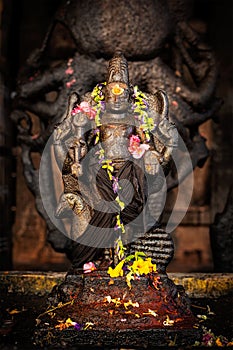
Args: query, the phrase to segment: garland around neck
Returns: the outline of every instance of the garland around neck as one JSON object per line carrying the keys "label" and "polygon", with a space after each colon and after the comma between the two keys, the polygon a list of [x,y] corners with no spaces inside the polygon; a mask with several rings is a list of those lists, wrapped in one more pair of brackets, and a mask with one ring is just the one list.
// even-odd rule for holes
{"label": "garland around neck", "polygon": [[[156,127],[153,118],[149,116],[149,104],[146,95],[136,86],[134,86],[133,91],[131,98],[131,107],[134,118],[138,121],[139,125],[139,130],[144,133],[147,143],[150,139],[150,134]],[[96,85],[91,93],[92,100],[95,102],[94,106],[91,106],[87,101],[83,101],[78,105],[73,108],[72,113],[73,116],[81,112],[87,115],[89,119],[94,120],[96,127],[96,138],[98,138],[98,129],[101,125],[101,117],[105,110],[106,105],[104,100],[105,100],[104,90],[107,83],[103,82]],[[95,143],[99,142],[97,140]]]}

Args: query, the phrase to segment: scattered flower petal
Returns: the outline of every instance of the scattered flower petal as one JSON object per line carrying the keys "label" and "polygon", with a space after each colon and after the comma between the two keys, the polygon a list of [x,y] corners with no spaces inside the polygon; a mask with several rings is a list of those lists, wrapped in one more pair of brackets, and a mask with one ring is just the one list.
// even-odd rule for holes
{"label": "scattered flower petal", "polygon": [[94,325],[94,323],[90,322],[86,322],[84,327],[83,330],[85,330],[89,328],[92,328]]}
{"label": "scattered flower petal", "polygon": [[205,315],[199,315],[198,313],[197,318],[204,320],[207,320],[208,317]]}
{"label": "scattered flower petal", "polygon": [[129,302],[124,302],[124,305],[125,309],[128,309],[129,306],[136,307],[138,308],[139,307],[139,303],[137,302],[132,302],[132,300],[127,301]]}
{"label": "scattered flower petal", "polygon": [[78,323],[77,322],[74,326],[75,329],[79,331],[81,331],[83,327],[84,326]]}
{"label": "scattered flower petal", "polygon": [[153,317],[157,317],[158,315],[154,310],[148,309],[148,312],[147,313],[143,313],[143,315],[152,315]]}
{"label": "scattered flower petal", "polygon": [[167,320],[163,321],[163,325],[166,326],[173,326],[175,321],[174,320],[170,320],[169,316],[167,314],[166,319]]}
{"label": "scattered flower petal", "polygon": [[16,309],[14,309],[10,311],[9,310],[8,308],[7,311],[10,315],[12,315],[17,314],[22,312],[22,309],[21,311]]}
{"label": "scattered flower petal", "polygon": [[222,347],[224,346],[219,337],[218,337],[215,342],[217,346]]}
{"label": "scattered flower petal", "polygon": [[103,301],[106,302],[106,300],[109,304],[110,303],[112,299],[110,295],[108,296],[106,296]]}
{"label": "scattered flower petal", "polygon": [[83,266],[83,269],[84,273],[89,273],[97,269],[94,263],[92,262],[87,262],[89,263],[85,263]]}

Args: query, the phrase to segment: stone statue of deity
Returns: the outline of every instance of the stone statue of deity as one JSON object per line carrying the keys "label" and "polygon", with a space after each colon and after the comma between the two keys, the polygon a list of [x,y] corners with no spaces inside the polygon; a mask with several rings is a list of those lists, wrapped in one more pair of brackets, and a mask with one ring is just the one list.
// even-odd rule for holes
{"label": "stone statue of deity", "polygon": [[59,218],[71,217],[71,222],[70,238],[74,241],[73,258],[73,268],[79,268],[89,261],[97,261],[100,265],[106,262],[116,266],[126,250],[130,255],[136,251],[145,252],[157,266],[157,270],[163,273],[173,256],[173,243],[171,237],[159,226],[159,218],[155,218],[148,204],[152,195],[161,190],[166,176],[169,172],[172,158],[172,152],[177,148],[178,140],[178,134],[175,125],[169,121],[169,109],[166,92],[159,90],[154,94],[144,93],[136,86],[132,86],[129,80],[127,61],[121,53],[116,53],[109,63],[107,79],[105,83],[99,83],[93,90],[80,97],[74,92],[70,97],[65,119],[56,127],[54,139],[56,160],[62,169],[62,175],[64,190],[57,207],[55,215]]}
{"label": "stone statue of deity", "polygon": [[[195,318],[192,314],[189,300],[183,287],[175,284],[167,275],[166,268],[172,258],[174,250],[171,237],[161,226],[150,205],[150,198],[164,190],[166,177],[171,168],[172,154],[178,145],[178,135],[175,125],[169,121],[168,100],[165,92],[160,90],[153,94],[145,93],[132,86],[129,80],[127,61],[121,53],[117,53],[109,63],[107,81],[99,84],[91,92],[80,97],[75,93],[71,95],[65,118],[56,128],[54,135],[54,148],[56,159],[61,170],[64,189],[56,209],[56,217],[61,218],[70,218],[71,226],[69,235],[73,242],[72,258],[72,266],[62,283],[54,287],[48,298],[50,305],[57,305],[53,320],[45,318],[37,330],[38,342],[48,344],[48,330],[58,344],[63,338],[71,344],[87,343],[94,344],[136,344],[151,344],[151,338],[158,345],[167,345],[167,339],[176,339],[183,344],[183,337],[187,337],[189,344],[200,337],[200,332],[194,328]],[[70,325],[75,325],[73,331],[69,328],[69,336],[65,331]],[[165,328],[173,326],[170,334]],[[66,324],[60,324],[64,318]],[[54,321],[56,327],[50,327]]]}

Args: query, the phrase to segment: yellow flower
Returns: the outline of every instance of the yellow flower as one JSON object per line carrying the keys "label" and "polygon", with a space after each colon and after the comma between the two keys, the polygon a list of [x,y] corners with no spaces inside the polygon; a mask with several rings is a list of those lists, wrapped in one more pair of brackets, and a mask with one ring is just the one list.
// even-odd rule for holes
{"label": "yellow flower", "polygon": [[148,265],[151,271],[150,270],[150,272],[154,271],[152,272],[156,272],[156,264],[153,264],[151,260],[153,259],[149,258],[146,258],[148,259],[144,260],[148,262]]}
{"label": "yellow flower", "polygon": [[[125,203],[124,202],[120,200],[119,196],[118,195],[115,199],[116,201],[119,205],[122,211],[125,207]],[[119,216],[118,214],[117,219]],[[120,221],[120,218],[119,219]]]}
{"label": "yellow flower", "polygon": [[156,271],[156,265],[152,264],[151,259],[152,258],[148,258],[144,260],[143,259],[139,259],[133,262],[133,264],[131,268],[133,272],[140,274],[138,275],[148,274],[153,271]]}
{"label": "yellow flower", "polygon": [[68,325],[73,325],[76,323],[72,321],[71,318],[69,318],[64,322]]}
{"label": "yellow flower", "polygon": [[126,282],[129,288],[131,289],[132,285],[131,287],[131,280],[134,280],[133,272],[131,270],[126,276]]}
{"label": "yellow flower", "polygon": [[123,269],[122,269],[125,262],[125,258],[124,260],[120,261],[114,269],[110,267],[109,266],[108,273],[112,278],[115,277],[123,276]]}
{"label": "yellow flower", "polygon": [[133,262],[132,269],[134,272],[140,274],[138,275],[147,274],[150,272],[148,265],[145,260],[140,259],[138,260]]}

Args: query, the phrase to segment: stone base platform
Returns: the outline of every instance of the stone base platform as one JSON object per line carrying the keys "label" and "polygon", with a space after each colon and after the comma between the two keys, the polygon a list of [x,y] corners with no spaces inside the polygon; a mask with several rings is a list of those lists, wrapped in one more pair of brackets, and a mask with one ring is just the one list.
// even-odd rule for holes
{"label": "stone base platform", "polygon": [[174,342],[179,345],[185,345],[194,344],[201,336],[201,331],[196,326],[197,320],[191,312],[189,299],[182,286],[176,285],[165,275],[159,276],[155,273],[133,280],[131,288],[127,285],[125,277],[110,278],[105,271],[97,271],[87,274],[77,274],[68,275],[62,283],[54,287],[48,299],[50,304],[48,310],[38,317],[38,326],[35,333],[35,342],[43,348],[53,343],[62,346],[65,342],[67,346],[83,344],[99,346],[137,346],[148,349],[153,346],[169,346]]}
{"label": "stone base platform", "polygon": [[82,331],[78,332],[72,329],[68,329],[66,330],[53,332],[48,334],[48,329],[40,329],[40,332],[36,331],[35,339],[38,346],[39,344],[42,348],[51,349],[60,349],[64,348],[71,349],[78,349],[82,348],[89,349],[99,349],[104,350],[109,349],[113,350],[122,349],[138,349],[156,350],[160,347],[169,348],[173,346],[185,348],[192,345],[201,339],[202,330],[192,329],[164,329],[142,330],[116,330],[115,332],[91,330]]}
{"label": "stone base platform", "polygon": [[[86,300],[89,304],[89,312],[81,308],[77,302],[73,303],[65,301],[48,305],[53,287],[64,285],[66,273],[5,271],[0,274],[1,313],[0,322],[0,347],[9,350],[15,349],[20,350],[30,349],[31,350],[45,348],[50,349],[105,349],[152,349],[177,347],[184,349],[194,345],[200,338],[201,327],[204,326],[214,331],[217,335],[222,334],[230,339],[232,334],[231,314],[232,300],[231,294],[233,289],[233,274],[227,273],[170,273],[169,278],[178,285],[183,285],[192,303],[192,310],[195,315],[205,314],[209,317],[204,321],[199,319],[199,326],[193,325],[186,318],[187,323],[179,321],[170,326],[156,327],[157,318],[152,315],[141,315],[143,308],[126,304],[127,310],[123,304],[115,308],[115,316],[108,310],[114,310],[115,303],[99,303],[106,319],[105,324],[109,325],[108,329],[100,328],[90,324],[87,328],[88,322],[97,324],[98,318],[95,313],[92,287],[97,290],[96,294],[102,301],[105,295],[101,285],[110,282],[104,278],[99,278],[98,284],[93,286],[93,276],[89,275],[84,276],[80,274],[73,279],[74,284],[85,286]],[[119,298],[127,302],[131,298],[132,302],[141,304],[143,299],[140,289],[138,294],[134,292],[132,287],[131,294],[120,294]],[[81,331],[72,326],[62,329],[56,328],[56,325],[64,323],[69,317],[74,322],[80,322],[84,326]],[[147,311],[150,305],[151,310],[160,314],[160,321],[165,320],[165,316],[169,310],[165,308],[163,316],[161,308],[156,309],[152,304],[147,304]],[[113,290],[118,288],[118,283],[111,284],[111,298],[114,299]],[[143,321],[149,328],[139,329],[138,324]],[[208,316],[208,304],[213,314]],[[174,314],[169,316],[170,320],[178,317]],[[146,284],[142,280],[141,286],[144,290]],[[78,293],[77,300],[82,299],[82,294]],[[127,329],[127,324],[131,324],[132,328]],[[136,313],[143,317],[137,318]],[[121,285],[126,281],[119,281]],[[151,320],[146,324],[144,320]],[[153,329],[150,328],[153,321]]]}

